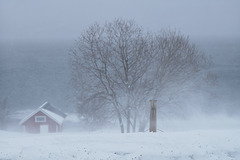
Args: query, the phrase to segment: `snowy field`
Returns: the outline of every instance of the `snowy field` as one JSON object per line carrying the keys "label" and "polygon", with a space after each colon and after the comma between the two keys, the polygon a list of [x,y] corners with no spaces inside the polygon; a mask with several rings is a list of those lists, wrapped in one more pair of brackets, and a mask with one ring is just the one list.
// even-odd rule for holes
{"label": "snowy field", "polygon": [[212,130],[206,130],[171,131],[169,131],[154,133],[138,133],[122,134],[115,132],[100,131],[94,132],[66,132],[54,134],[42,134],[38,135],[0,131],[0,160],[80,160],[240,160],[240,129],[232,129],[224,130],[220,129]]}

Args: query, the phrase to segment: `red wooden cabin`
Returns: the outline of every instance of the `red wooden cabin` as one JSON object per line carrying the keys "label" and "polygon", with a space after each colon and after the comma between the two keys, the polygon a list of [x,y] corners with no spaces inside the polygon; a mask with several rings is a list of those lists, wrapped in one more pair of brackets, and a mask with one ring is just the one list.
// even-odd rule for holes
{"label": "red wooden cabin", "polygon": [[61,132],[63,128],[62,123],[63,125],[63,120],[64,120],[66,116],[67,115],[56,108],[55,108],[48,102],[46,102],[36,110],[24,118],[19,124],[24,127],[24,131],[28,133],[50,133]]}

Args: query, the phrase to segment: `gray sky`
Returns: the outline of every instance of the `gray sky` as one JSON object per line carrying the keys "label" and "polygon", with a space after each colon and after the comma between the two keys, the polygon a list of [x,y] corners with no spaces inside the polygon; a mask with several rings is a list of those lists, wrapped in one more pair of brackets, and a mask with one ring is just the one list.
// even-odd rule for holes
{"label": "gray sky", "polygon": [[70,0],[39,0],[0,0],[0,40],[13,39],[25,40],[42,39],[76,39],[80,34],[83,29],[95,22],[101,22],[110,21],[116,18],[121,18],[134,19],[138,24],[142,25],[146,30],[157,31],[163,28],[169,28],[178,30],[187,35],[193,36],[236,37],[240,36],[240,0],[150,0],[117,0]]}

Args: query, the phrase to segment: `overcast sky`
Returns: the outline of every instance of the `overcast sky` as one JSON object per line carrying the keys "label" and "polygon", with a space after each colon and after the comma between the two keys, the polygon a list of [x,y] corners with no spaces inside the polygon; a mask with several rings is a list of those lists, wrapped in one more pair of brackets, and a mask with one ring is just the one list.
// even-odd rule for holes
{"label": "overcast sky", "polygon": [[194,37],[198,36],[231,37],[240,37],[240,0],[150,0],[93,0],[39,0],[0,0],[0,40],[15,39],[23,40],[44,39],[76,39],[80,34],[83,29],[95,22],[103,22],[110,21],[116,18],[133,19],[140,25],[142,25],[146,30],[157,31],[163,28],[170,28],[179,30],[183,33]]}

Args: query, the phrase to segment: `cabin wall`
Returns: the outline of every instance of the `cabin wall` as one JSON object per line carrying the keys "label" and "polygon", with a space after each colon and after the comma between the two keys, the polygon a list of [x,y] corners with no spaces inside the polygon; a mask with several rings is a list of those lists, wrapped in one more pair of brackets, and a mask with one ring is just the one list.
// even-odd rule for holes
{"label": "cabin wall", "polygon": [[[62,126],[61,126],[46,115],[42,112],[40,111],[38,112],[28,119],[27,121],[23,123],[23,126],[25,126],[25,132],[32,133],[40,133],[40,125],[48,125],[48,131],[49,133],[60,132],[62,131]],[[35,116],[46,116],[46,122],[35,122]]]}

